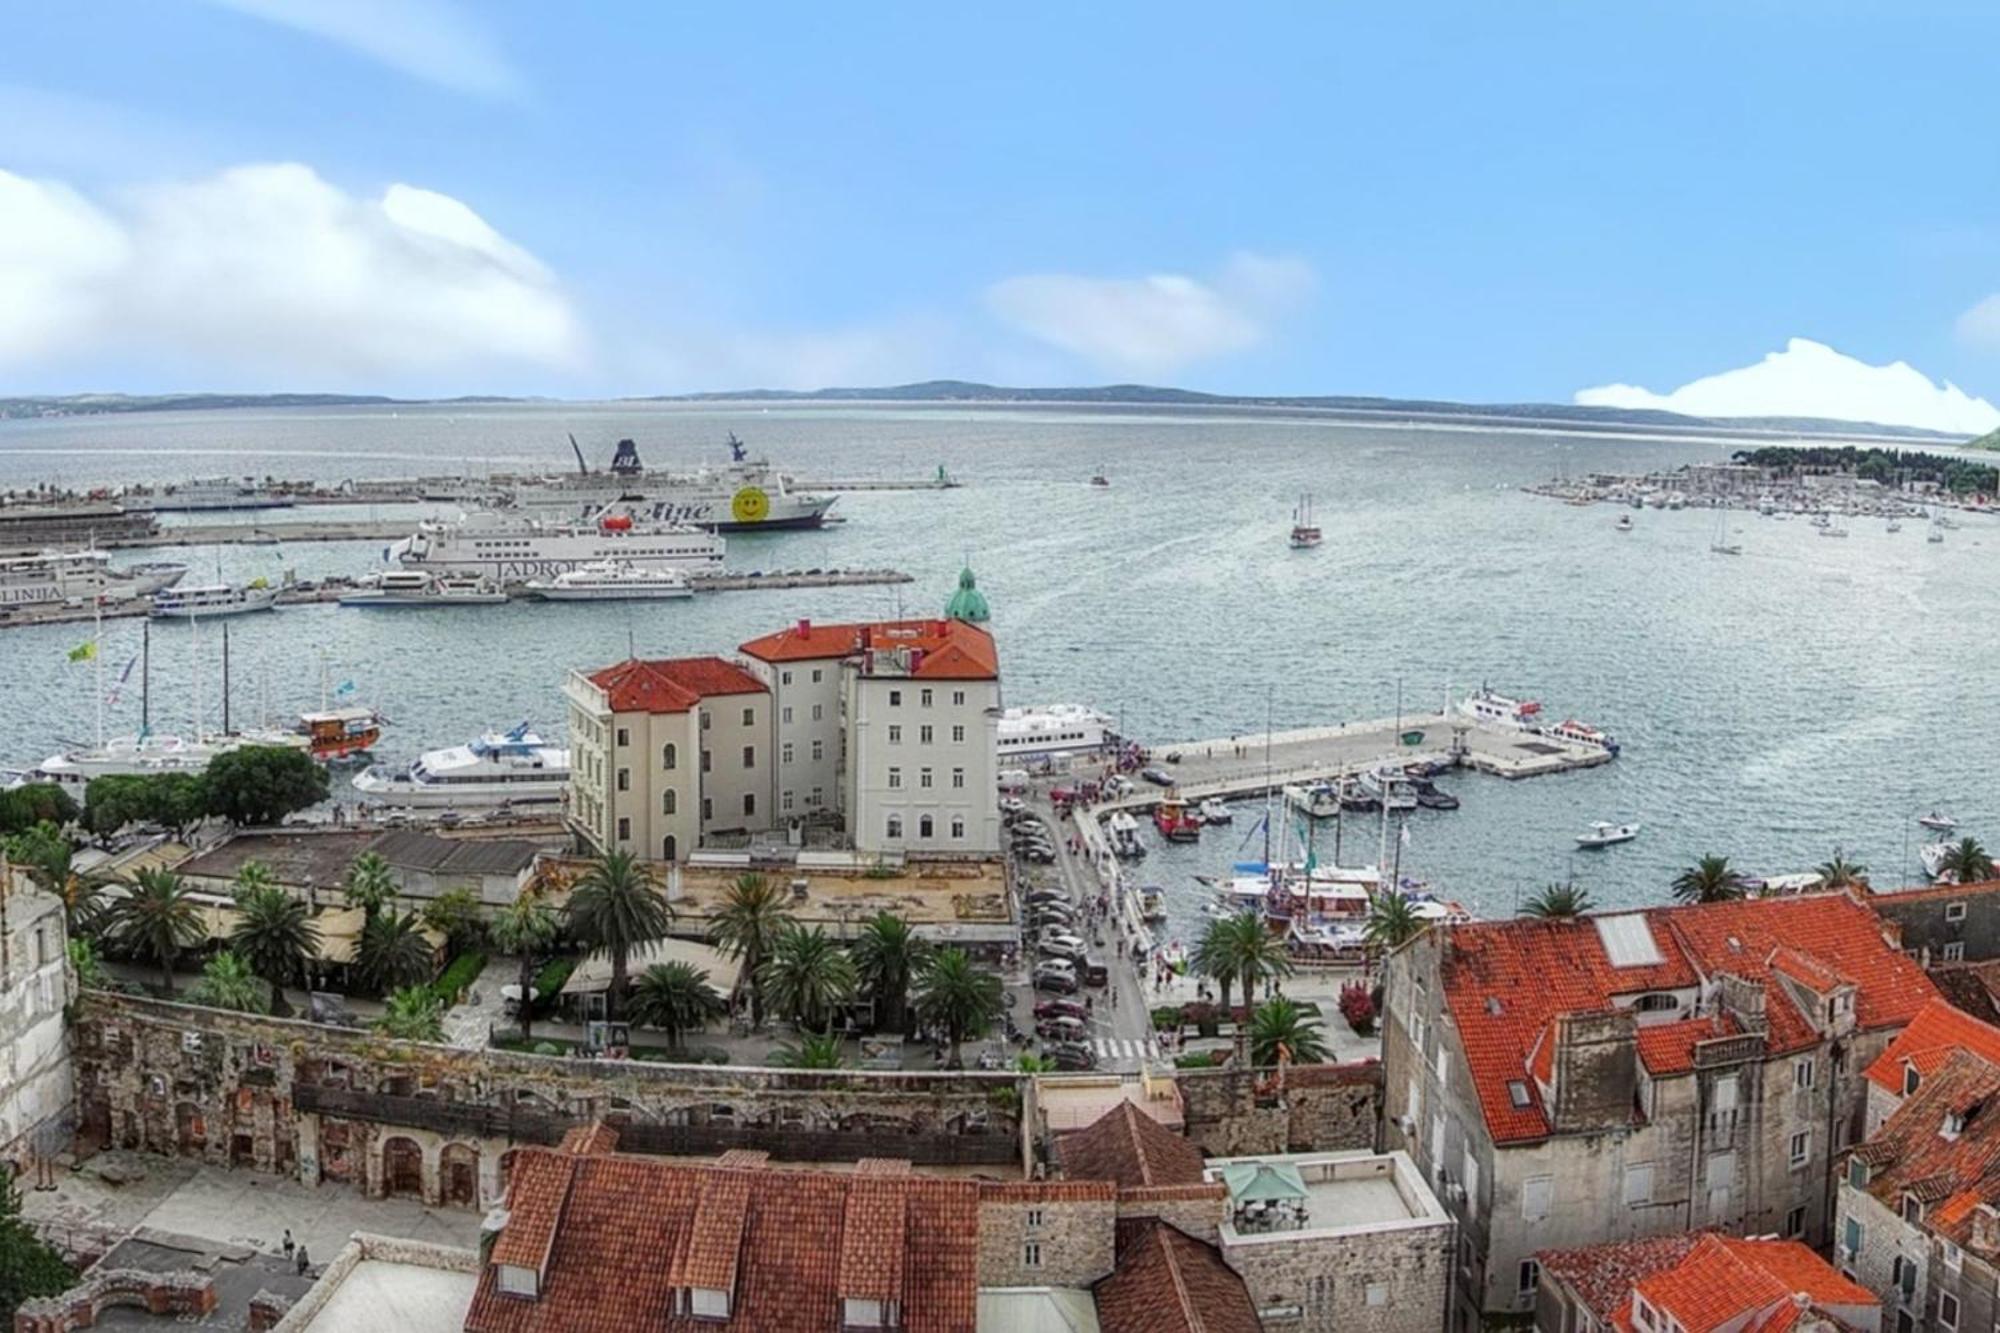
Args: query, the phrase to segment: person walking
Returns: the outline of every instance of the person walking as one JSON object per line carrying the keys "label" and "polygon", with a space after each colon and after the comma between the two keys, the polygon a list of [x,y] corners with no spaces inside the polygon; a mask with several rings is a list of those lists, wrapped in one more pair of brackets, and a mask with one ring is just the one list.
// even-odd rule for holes
{"label": "person walking", "polygon": [[288,1227],[283,1232],[282,1247],[283,1253],[288,1260],[293,1258],[296,1246],[293,1235]]}

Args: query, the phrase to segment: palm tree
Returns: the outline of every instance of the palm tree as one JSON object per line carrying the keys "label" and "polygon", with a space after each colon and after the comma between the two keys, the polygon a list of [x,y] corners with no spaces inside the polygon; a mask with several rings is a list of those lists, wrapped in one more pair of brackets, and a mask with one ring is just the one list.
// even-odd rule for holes
{"label": "palm tree", "polygon": [[1867,866],[1848,861],[1837,846],[1831,859],[1817,867],[1817,871],[1825,887],[1836,889],[1867,886]]}
{"label": "palm tree", "polygon": [[630,950],[667,935],[674,913],[659,888],[652,872],[627,851],[611,851],[593,861],[577,881],[567,906],[573,932],[596,951],[610,954],[612,972],[606,1016],[614,1022],[624,1015]]}
{"label": "palm tree", "polygon": [[966,953],[960,948],[945,948],[936,952],[919,978],[914,998],[918,1014],[924,1022],[944,1028],[949,1040],[951,1066],[960,1067],[960,1047],[965,1037],[978,1035],[997,1018],[1002,1008],[1002,988],[999,976],[974,966]]}
{"label": "palm tree", "polygon": [[1393,951],[1423,931],[1428,926],[1405,894],[1394,891],[1383,891],[1372,894],[1368,914],[1363,929],[1365,941],[1378,956]]}
{"label": "palm tree", "polygon": [[1196,947],[1190,964],[1199,975],[1218,983],[1222,1015],[1226,1021],[1234,1017],[1230,1002],[1236,975],[1236,967],[1229,941],[1229,918],[1217,918],[1210,921]]}
{"label": "palm tree", "polygon": [[1520,915],[1551,921],[1573,921],[1592,910],[1594,905],[1587,891],[1573,884],[1550,883],[1520,906]]}
{"label": "palm tree", "polygon": [[68,934],[74,937],[91,929],[97,924],[104,908],[101,898],[102,882],[84,878],[73,870],[73,845],[54,823],[45,821],[6,839],[6,855],[25,871],[38,888],[63,899]]}
{"label": "palm tree", "polygon": [[660,1028],[667,1033],[669,1048],[679,1049],[684,1032],[701,1029],[710,1019],[726,1013],[726,1003],[711,985],[707,971],[684,961],[673,961],[648,967],[637,978],[632,999],[632,1017],[634,1021]]}
{"label": "palm tree", "polygon": [[190,998],[195,1003],[228,1010],[260,1014],[268,1012],[267,985],[237,953],[226,950],[209,959],[200,978],[191,989]]}
{"label": "palm tree", "polygon": [[861,980],[877,1002],[878,1028],[898,1033],[904,1032],[908,990],[913,978],[922,971],[930,949],[905,919],[884,910],[868,922],[850,950]]}
{"label": "palm tree", "polygon": [[1255,913],[1247,911],[1218,923],[1224,928],[1221,942],[1222,956],[1232,964],[1241,987],[1246,1010],[1254,1005],[1256,986],[1261,981],[1273,981],[1291,972],[1291,964],[1282,942]]}
{"label": "palm tree", "polygon": [[251,859],[243,863],[237,871],[234,882],[234,892],[238,897],[253,890],[275,886],[276,880],[268,866],[260,860]]}
{"label": "palm tree", "polygon": [[273,1011],[282,1015],[290,1011],[282,990],[296,978],[303,978],[311,961],[317,956],[320,939],[319,929],[309,918],[305,904],[274,883],[253,884],[245,889],[239,874],[236,898],[239,918],[231,934],[231,947],[252,972],[271,985]]}
{"label": "palm tree", "polygon": [[834,1011],[853,996],[859,984],[856,968],[844,950],[818,926],[807,928],[791,922],[777,940],[772,956],[762,966],[759,977],[773,1005],[803,1030],[824,1031],[831,1028]]}
{"label": "palm tree", "polygon": [[739,960],[750,985],[753,1027],[762,1026],[765,999],[761,977],[764,961],[769,957],[790,916],[790,904],[783,887],[763,876],[749,872],[735,879],[710,927],[711,938],[724,953]]}
{"label": "palm tree", "polygon": [[1017,1059],[1015,1067],[1018,1072],[1034,1074],[1052,1072],[1056,1069],[1052,1058],[1024,1051]]}
{"label": "palm tree", "polygon": [[357,856],[349,866],[344,885],[345,900],[350,907],[361,907],[371,920],[394,900],[397,894],[397,885],[388,863],[377,853],[370,851]]}
{"label": "palm tree", "polygon": [[1672,892],[1677,901],[1685,904],[1708,903],[1740,899],[1746,895],[1742,876],[1730,867],[1727,857],[1705,855],[1696,865],[1686,869],[1673,881]]}
{"label": "palm tree", "polygon": [[354,964],[355,978],[362,988],[381,994],[429,981],[434,967],[434,949],[422,932],[420,920],[415,913],[400,913],[390,909],[370,918],[365,924],[355,951]]}
{"label": "palm tree", "polygon": [[1995,871],[1994,862],[1975,838],[1967,837],[1947,849],[1940,861],[1940,878],[1951,878],[1962,885],[1993,879]]}
{"label": "palm tree", "polygon": [[493,944],[500,953],[517,956],[519,960],[518,983],[520,998],[518,1005],[521,1040],[524,1044],[531,1040],[532,1007],[535,999],[533,988],[536,965],[556,939],[559,923],[553,910],[537,896],[520,896],[494,919],[490,928]]}
{"label": "palm tree", "polygon": [[390,1036],[406,1040],[437,1043],[443,1040],[443,1002],[429,987],[413,985],[396,990],[387,997],[385,1012],[374,1024],[376,1030]]}
{"label": "palm tree", "polygon": [[1318,1021],[1308,1016],[1289,998],[1278,996],[1268,1001],[1253,1013],[1250,1024],[1250,1046],[1253,1063],[1259,1067],[1277,1064],[1281,1057],[1288,1063],[1317,1063],[1326,1059],[1326,1052]]}
{"label": "palm tree", "polygon": [[797,1069],[828,1070],[841,1068],[844,1064],[842,1042],[839,1036],[829,1032],[821,1034],[804,1034],[796,1044],[786,1043],[779,1046],[773,1056],[774,1064]]}
{"label": "palm tree", "polygon": [[179,877],[164,869],[140,869],[126,895],[110,911],[112,938],[136,953],[154,958],[161,965],[163,989],[170,998],[174,993],[172,969],[175,959],[184,950],[201,942],[206,933],[200,911]]}

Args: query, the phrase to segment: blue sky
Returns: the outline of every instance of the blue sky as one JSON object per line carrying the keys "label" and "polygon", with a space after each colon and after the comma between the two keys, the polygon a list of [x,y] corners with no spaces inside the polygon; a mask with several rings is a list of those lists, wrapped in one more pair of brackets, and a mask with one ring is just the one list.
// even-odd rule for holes
{"label": "blue sky", "polygon": [[2000,396],[2000,269],[2000,176],[1988,88],[2000,10],[1989,4],[1735,3],[1206,7],[713,6],[281,0],[130,2],[18,7],[0,61],[0,282],[17,299],[0,321],[0,391],[276,387],[583,395],[961,377],[1023,383],[1166,382],[1219,390],[1553,401],[1610,381],[1667,389],[1810,337],[1872,364],[1902,360],[1978,395]]}

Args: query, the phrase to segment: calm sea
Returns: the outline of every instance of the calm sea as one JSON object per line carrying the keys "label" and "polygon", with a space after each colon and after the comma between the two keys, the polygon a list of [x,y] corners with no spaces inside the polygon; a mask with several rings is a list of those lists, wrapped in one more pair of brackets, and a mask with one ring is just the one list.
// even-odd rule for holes
{"label": "calm sea", "polygon": [[[2000,841],[2000,793],[1988,775],[2000,702],[2000,587],[1990,573],[2000,527],[1971,518],[1942,545],[1855,520],[1849,540],[1818,540],[1807,524],[1739,517],[1741,558],[1711,556],[1712,515],[1647,511],[1623,534],[1608,509],[1577,509],[1520,494],[1518,486],[1566,470],[1638,470],[1727,455],[1726,444],[1338,423],[1286,415],[1061,409],[542,405],[402,410],[246,411],[0,423],[0,486],[260,474],[328,479],[570,464],[565,431],[600,465],[623,435],[657,468],[721,462],[728,431],[801,476],[912,476],[948,467],[963,489],[845,495],[828,531],[731,538],[729,564],[750,568],[895,565],[917,580],[900,588],[729,593],[666,606],[517,605],[401,614],[312,606],[236,621],[232,631],[234,717],[286,719],[344,680],[395,723],[384,750],[393,759],[526,720],[559,736],[563,673],[625,655],[709,653],[790,621],[935,612],[967,559],[993,602],[1009,702],[1083,701],[1119,715],[1128,734],[1165,739],[1261,732],[1268,712],[1283,729],[1427,708],[1482,681],[1614,731],[1627,748],[1617,764],[1573,776],[1522,781],[1450,778],[1464,808],[1414,818],[1404,865],[1484,914],[1502,914],[1544,882],[1574,876],[1604,905],[1660,901],[1675,869],[1711,851],[1759,873],[1810,867],[1841,846],[1887,879],[1914,862],[1915,814],[1942,806],[1970,832]],[[0,713],[0,762],[24,765],[93,730],[92,669],[65,659],[88,631],[66,626],[0,631],[9,702]],[[154,729],[191,728],[196,669],[212,726],[220,682],[217,634],[167,625],[153,629]],[[378,547],[341,544],[188,550],[198,575],[311,577],[380,567]],[[1261,846],[1253,812],[1193,848],[1154,852],[1146,874],[1169,887],[1179,929],[1195,927],[1193,879]],[[1573,836],[1594,819],[1643,822],[1639,841],[1605,853],[1573,853]],[[1286,548],[1290,507],[1310,490],[1327,541],[1311,553]],[[107,680],[138,651],[138,621],[106,627]],[[137,672],[107,716],[112,733],[138,727]],[[1101,465],[1114,485],[1086,485]]]}

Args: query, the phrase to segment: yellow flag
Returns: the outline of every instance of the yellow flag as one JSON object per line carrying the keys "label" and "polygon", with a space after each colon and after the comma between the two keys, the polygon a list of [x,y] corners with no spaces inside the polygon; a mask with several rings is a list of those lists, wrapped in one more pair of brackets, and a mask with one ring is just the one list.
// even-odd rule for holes
{"label": "yellow flag", "polygon": [[68,661],[73,662],[85,662],[94,659],[97,654],[97,641],[93,640],[84,643],[68,651]]}

